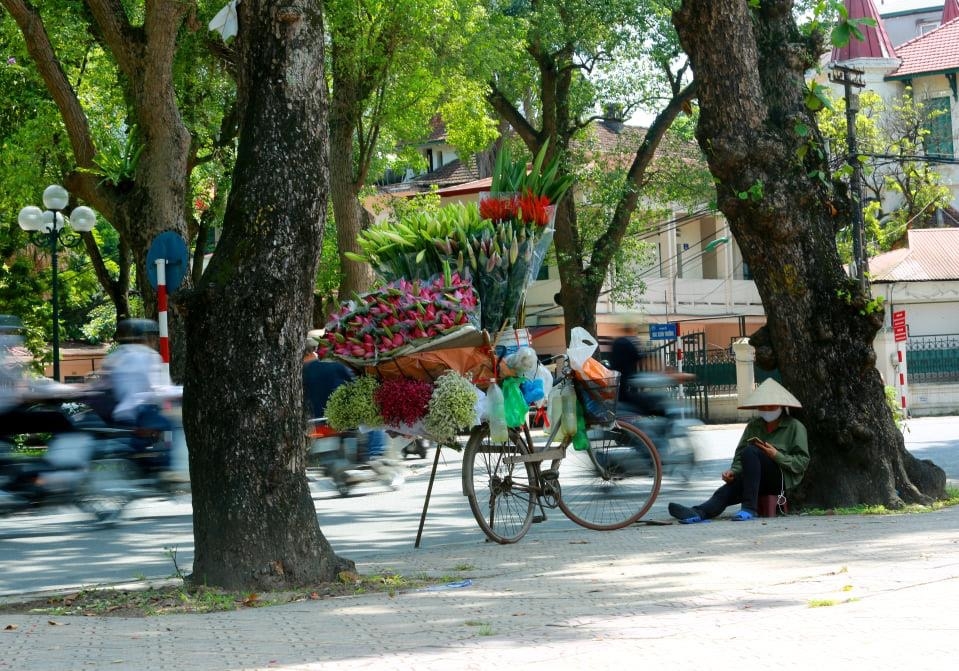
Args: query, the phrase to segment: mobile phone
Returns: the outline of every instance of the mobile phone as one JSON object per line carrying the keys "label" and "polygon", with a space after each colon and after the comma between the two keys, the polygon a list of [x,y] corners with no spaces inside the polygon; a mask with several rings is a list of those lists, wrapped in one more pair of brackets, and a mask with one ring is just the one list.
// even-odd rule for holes
{"label": "mobile phone", "polygon": [[747,442],[758,446],[762,444],[763,444],[764,441],[757,437],[750,437]]}

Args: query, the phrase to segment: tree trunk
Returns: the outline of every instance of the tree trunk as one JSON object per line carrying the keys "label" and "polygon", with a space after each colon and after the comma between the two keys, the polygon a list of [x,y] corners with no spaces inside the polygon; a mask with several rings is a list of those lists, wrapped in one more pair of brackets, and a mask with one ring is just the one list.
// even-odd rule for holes
{"label": "tree trunk", "polygon": [[[347,252],[361,253],[357,239],[366,224],[363,216],[362,207],[357,197],[358,187],[354,180],[354,136],[355,118],[349,110],[355,106],[348,100],[349,94],[341,89],[347,85],[344,81],[338,90],[335,82],[333,98],[341,96],[346,100],[334,100],[330,124],[330,191],[342,277],[339,289],[339,299],[343,301],[351,298],[354,294],[368,291],[372,283],[372,270],[370,264],[351,261],[343,255]],[[336,110],[337,106],[348,108]]]}
{"label": "tree trunk", "polygon": [[[784,384],[804,403],[800,416],[809,431],[811,461],[803,483],[791,499],[795,504],[828,508],[861,504],[882,504],[893,509],[912,502],[927,503],[944,495],[945,475],[941,469],[908,453],[885,400],[883,384],[876,369],[872,339],[882,324],[882,309],[843,272],[835,241],[836,228],[847,223],[833,220],[829,201],[841,197],[824,182],[809,175],[829,170],[816,145],[821,146],[812,113],[804,105],[804,73],[815,61],[820,49],[802,38],[791,15],[791,0],[766,0],[755,10],[744,0],[685,0],[673,18],[682,43],[694,66],[701,111],[697,136],[717,183],[718,202],[752,272],[766,311],[768,325],[753,337],[760,365],[779,368]],[[812,136],[798,131],[801,126],[812,129]]]}
{"label": "tree trunk", "polygon": [[320,530],[305,474],[306,437],[302,405],[301,354],[312,311],[313,289],[326,217],[328,168],[321,3],[310,2],[278,3],[267,0],[246,0],[239,5],[239,77],[240,141],[223,238],[198,287],[185,296],[188,346],[184,417],[190,452],[196,550],[193,581],[233,589],[282,589],[328,581],[353,564],[337,557]]}

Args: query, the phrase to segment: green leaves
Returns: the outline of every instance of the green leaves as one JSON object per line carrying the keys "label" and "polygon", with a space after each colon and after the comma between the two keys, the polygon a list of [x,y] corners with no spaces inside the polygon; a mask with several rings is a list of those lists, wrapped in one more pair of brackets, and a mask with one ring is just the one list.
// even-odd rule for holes
{"label": "green leaves", "polygon": [[818,83],[812,83],[807,90],[804,101],[807,108],[812,111],[815,112],[825,108],[832,109],[832,104],[828,86]]}
{"label": "green leaves", "polygon": [[544,167],[544,161],[550,144],[546,140],[536,155],[528,172],[525,161],[514,160],[505,144],[497,157],[490,190],[494,193],[516,193],[522,195],[531,193],[535,196],[546,196],[553,205],[560,200],[573,183],[573,176],[569,174],[560,175],[560,158],[557,153]]}

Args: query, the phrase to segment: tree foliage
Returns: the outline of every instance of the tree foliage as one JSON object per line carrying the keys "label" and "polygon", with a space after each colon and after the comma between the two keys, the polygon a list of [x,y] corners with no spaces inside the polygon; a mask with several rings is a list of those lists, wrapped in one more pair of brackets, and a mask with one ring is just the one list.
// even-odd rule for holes
{"label": "tree foliage", "polygon": [[[521,36],[498,62],[490,81],[488,100],[500,119],[509,124],[534,156],[547,142],[549,155],[561,154],[565,173],[577,175],[576,198],[567,197],[558,205],[555,245],[561,282],[560,299],[567,329],[579,324],[595,332],[595,304],[612,267],[626,268],[624,252],[633,248],[623,240],[652,218],[636,214],[638,209],[661,209],[669,200],[668,194],[657,190],[672,181],[655,179],[656,170],[667,171],[668,160],[651,169],[672,123],[683,110],[690,112],[694,88],[688,81],[686,66],[669,21],[669,2],[621,0],[602,3],[564,0],[523,3],[489,3],[492,12],[498,12]],[[639,110],[655,110],[655,118],[643,136],[633,138],[632,146],[620,155],[602,159],[610,170],[595,170],[599,148],[590,148],[590,127],[599,120],[615,122]]]}
{"label": "tree foliage", "polygon": [[[904,94],[887,102],[875,92],[864,90],[859,94],[859,111],[856,117],[857,148],[860,154],[864,181],[864,210],[866,226],[866,241],[871,255],[887,251],[904,235],[907,227],[922,228],[931,224],[937,210],[948,205],[951,200],[950,190],[944,185],[935,163],[928,162],[923,146],[929,134],[930,120],[941,113],[928,111],[925,104],[914,97],[910,87]],[[833,99],[818,113],[817,120],[824,136],[828,140],[829,162],[837,178],[847,179],[850,172],[843,164],[848,158],[845,99]],[[844,227],[839,233],[840,250],[847,261],[850,257],[851,232]]]}

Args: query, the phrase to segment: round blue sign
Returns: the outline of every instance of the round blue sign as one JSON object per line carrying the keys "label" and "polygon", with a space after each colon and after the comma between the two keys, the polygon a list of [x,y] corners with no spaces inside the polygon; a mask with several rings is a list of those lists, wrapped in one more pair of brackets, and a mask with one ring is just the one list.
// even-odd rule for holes
{"label": "round blue sign", "polygon": [[158,286],[156,264],[159,259],[165,259],[165,283],[168,291],[172,292],[179,288],[187,272],[189,255],[186,244],[181,236],[173,231],[165,231],[155,237],[148,251],[146,265],[147,274],[150,282],[155,290]]}

